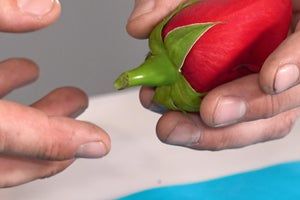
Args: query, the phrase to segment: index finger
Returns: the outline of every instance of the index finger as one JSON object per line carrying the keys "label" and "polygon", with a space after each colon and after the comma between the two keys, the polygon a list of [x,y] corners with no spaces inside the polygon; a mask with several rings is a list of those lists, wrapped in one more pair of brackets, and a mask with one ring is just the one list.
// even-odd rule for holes
{"label": "index finger", "polygon": [[97,158],[105,156],[108,152],[110,148],[110,140],[105,131],[95,125],[91,124],[87,122],[79,121],[63,117],[49,117],[41,111],[14,103],[5,101],[0,101],[0,125],[0,154],[11,155],[15,155],[34,158],[50,160],[69,160],[77,157],[86,158]]}

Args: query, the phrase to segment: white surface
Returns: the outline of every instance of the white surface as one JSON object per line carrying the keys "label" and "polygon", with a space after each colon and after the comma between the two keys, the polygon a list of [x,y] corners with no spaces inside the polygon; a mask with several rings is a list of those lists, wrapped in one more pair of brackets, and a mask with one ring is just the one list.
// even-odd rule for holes
{"label": "white surface", "polygon": [[98,124],[108,131],[111,135],[113,146],[111,154],[106,158],[98,160],[79,160],[71,167],[59,175],[50,179],[38,181],[15,188],[0,190],[0,200],[94,200],[111,199],[147,188],[171,184],[193,182],[258,168],[286,161],[296,160],[300,158],[299,145],[300,135],[296,133],[300,126],[296,126],[292,134],[288,137],[282,140],[258,145],[242,149],[218,152],[207,152],[193,151],[188,149],[164,145],[157,140],[155,133],[155,125],[160,115],[155,114],[143,109],[138,102],[138,93],[136,90],[129,92],[96,97],[91,100],[90,109],[80,118]]}

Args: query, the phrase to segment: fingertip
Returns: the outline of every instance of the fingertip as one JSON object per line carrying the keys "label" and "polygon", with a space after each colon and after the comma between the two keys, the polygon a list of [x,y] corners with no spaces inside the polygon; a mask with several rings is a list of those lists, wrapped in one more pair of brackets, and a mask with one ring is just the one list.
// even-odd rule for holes
{"label": "fingertip", "polygon": [[84,109],[88,107],[89,101],[88,95],[81,89],[76,87],[69,86],[65,86],[65,87],[58,88],[52,92],[63,94],[65,98],[65,101],[70,102],[72,102],[73,99],[76,99],[76,103],[78,104],[80,108]]}
{"label": "fingertip", "polygon": [[259,77],[259,81],[262,91],[268,94],[277,94],[282,92],[294,86],[299,83],[299,66],[300,54],[298,50],[297,44],[299,43],[300,39],[300,32],[298,31],[288,37],[266,60],[260,72]]}
{"label": "fingertip", "polygon": [[126,30],[128,34],[134,38],[139,39],[144,39],[148,38],[148,37],[154,26],[153,23],[148,24],[150,23],[147,21],[149,21],[148,17],[144,15],[140,16],[135,19],[129,20],[126,26]]}
{"label": "fingertip", "polygon": [[154,89],[150,87],[144,87],[146,86],[142,87],[139,94],[139,98],[141,103],[144,108],[149,109],[151,107],[152,101],[153,98],[155,94],[155,90]]}
{"label": "fingertip", "polygon": [[25,58],[18,58],[16,59],[17,65],[19,62],[19,66],[23,64],[24,62],[24,66],[27,66],[27,68],[30,72],[31,70],[31,73],[36,75],[38,77],[40,73],[40,70],[37,63],[32,60]]}
{"label": "fingertip", "polygon": [[278,64],[266,63],[263,67],[259,75],[259,82],[261,90],[268,94],[275,95],[283,92],[298,84],[299,80],[299,76],[300,74],[298,65],[286,63],[288,64]]}
{"label": "fingertip", "polygon": [[88,97],[83,90],[73,87],[62,87],[56,89],[52,91],[42,98],[36,102],[31,105],[31,106],[40,110],[47,114],[49,116],[69,116],[75,118],[77,117],[85,111],[88,106]]}
{"label": "fingertip", "polygon": [[104,156],[108,154],[110,152],[111,148],[111,139],[108,133],[102,128],[96,125],[89,122],[85,122],[90,128],[91,137],[90,138],[94,137],[97,141],[95,142],[99,142],[103,144],[105,149],[105,151],[102,156]]}
{"label": "fingertip", "polygon": [[172,131],[174,130],[179,121],[184,119],[184,118],[181,113],[177,112],[169,112],[165,114],[159,119],[159,120],[156,127],[157,136],[161,142],[166,143],[167,140]]}
{"label": "fingertip", "polygon": [[0,63],[1,66],[7,66],[13,69],[13,68],[17,68],[19,69],[21,68],[25,69],[22,71],[27,73],[25,74],[29,74],[32,76],[37,78],[39,75],[40,71],[38,65],[32,60],[25,58],[12,58],[5,60]]}
{"label": "fingertip", "polygon": [[35,63],[31,60],[29,60],[25,58],[12,58],[1,62],[0,65],[0,96],[3,96],[7,94],[13,90],[22,86],[29,84],[33,82],[38,79],[39,73],[39,69],[36,63]]}

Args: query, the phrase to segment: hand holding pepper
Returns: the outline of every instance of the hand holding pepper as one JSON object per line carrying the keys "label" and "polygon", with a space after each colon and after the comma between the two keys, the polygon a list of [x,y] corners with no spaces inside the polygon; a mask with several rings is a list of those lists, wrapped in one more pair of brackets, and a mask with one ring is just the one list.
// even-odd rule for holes
{"label": "hand holding pepper", "polygon": [[[299,68],[300,54],[298,48],[298,44],[300,40],[299,30],[297,24],[299,16],[300,6],[300,1],[293,0],[294,13],[293,18],[292,34],[269,57],[264,64],[260,73],[251,75],[220,86],[209,92],[203,100],[200,110],[200,115],[194,114],[184,114],[180,112],[166,112],[159,121],[157,127],[157,133],[159,138],[164,142],[169,144],[182,146],[202,150],[218,150],[243,147],[253,144],[281,138],[285,136],[289,133],[300,113],[299,104],[300,106]],[[136,6],[129,20],[127,27],[128,32],[133,36],[137,38],[144,38],[148,36],[153,27],[181,3],[185,1],[175,0],[170,0],[166,1],[162,0],[136,0]],[[144,87],[141,91],[141,102],[146,108],[158,111],[160,110],[158,105],[153,104],[152,99],[154,92],[151,88]]]}

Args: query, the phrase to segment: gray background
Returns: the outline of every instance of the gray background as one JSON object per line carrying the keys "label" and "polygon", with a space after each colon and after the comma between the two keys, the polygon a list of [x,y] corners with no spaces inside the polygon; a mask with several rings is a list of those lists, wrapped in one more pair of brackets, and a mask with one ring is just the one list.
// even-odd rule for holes
{"label": "gray background", "polygon": [[5,59],[11,57],[27,57],[32,59],[38,63],[41,70],[40,79],[31,85],[13,92],[8,98],[20,101],[24,103],[29,103],[44,95],[49,91],[57,87],[68,85],[76,86],[83,89],[91,96],[114,91],[113,86],[113,81],[122,71],[139,64],[147,52],[147,48],[146,41],[132,39],[127,34],[125,28],[127,19],[133,6],[133,0],[61,0],[63,10],[62,15],[58,22],[46,29],[37,32],[25,34],[11,34],[1,33],[0,41],[1,47],[0,59]]}

